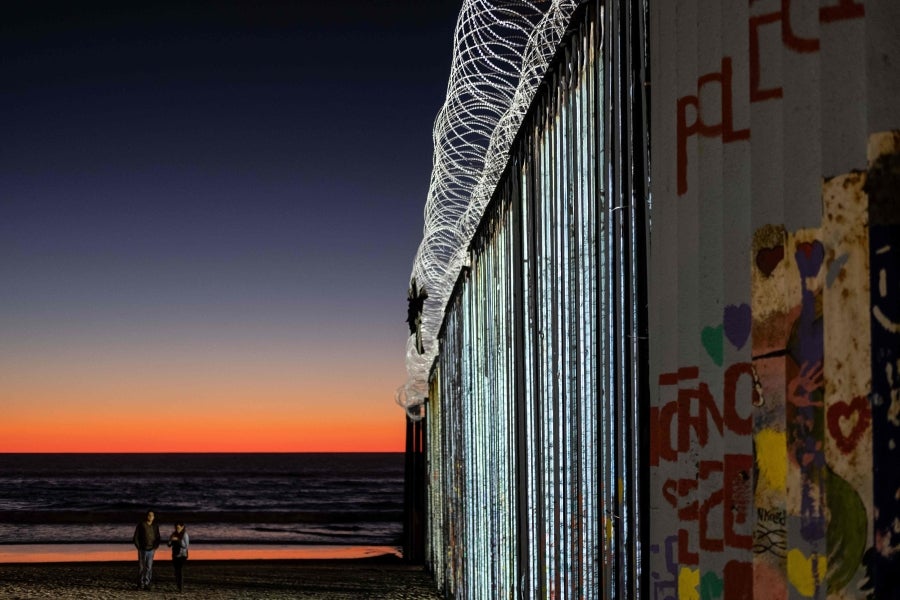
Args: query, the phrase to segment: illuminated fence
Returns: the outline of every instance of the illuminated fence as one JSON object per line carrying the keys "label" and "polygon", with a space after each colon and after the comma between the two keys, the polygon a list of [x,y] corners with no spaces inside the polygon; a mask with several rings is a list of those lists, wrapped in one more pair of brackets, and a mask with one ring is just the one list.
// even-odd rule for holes
{"label": "illuminated fence", "polygon": [[[581,3],[510,148],[509,161],[469,245],[464,268],[446,305],[424,413],[427,469],[426,559],[442,589],[455,599],[533,598],[648,599],[896,598],[900,585],[900,375],[900,249],[900,70],[900,4],[893,0],[759,1],[728,6],[695,0],[652,2]],[[647,177],[651,136],[653,177]],[[652,112],[646,100],[652,80]]]}
{"label": "illuminated fence", "polygon": [[[641,168],[620,151],[623,136],[632,135],[640,110],[632,112],[634,100],[619,101],[631,75],[615,68],[618,80],[611,82],[609,65],[626,60],[620,50],[632,43],[618,23],[626,17],[592,3],[582,7],[511,149],[511,159],[469,247],[469,266],[462,271],[446,309],[427,403],[427,558],[439,586],[455,598],[579,598],[626,597],[638,587],[639,535],[636,432],[639,428],[637,366],[642,344],[638,273],[643,261],[643,186],[634,191],[633,178],[640,182]],[[604,39],[604,28],[618,34]]]}

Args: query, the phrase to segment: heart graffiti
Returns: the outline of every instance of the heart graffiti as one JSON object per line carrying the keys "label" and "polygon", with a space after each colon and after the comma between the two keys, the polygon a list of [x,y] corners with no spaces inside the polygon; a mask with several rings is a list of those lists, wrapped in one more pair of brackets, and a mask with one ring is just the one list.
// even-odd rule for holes
{"label": "heart graffiti", "polygon": [[724,310],[723,323],[725,336],[735,348],[740,349],[743,347],[749,337],[751,329],[751,309],[749,305],[745,304],[738,305],[727,305]]}
{"label": "heart graffiti", "polygon": [[784,246],[780,245],[772,248],[762,248],[757,252],[756,259],[756,265],[765,276],[769,277],[784,257]]}
{"label": "heart graffiti", "polygon": [[723,365],[723,325],[715,327],[705,327],[701,332],[701,343],[709,356],[717,366]]}
{"label": "heart graffiti", "polygon": [[864,432],[869,428],[871,420],[871,411],[868,400],[865,396],[857,396],[851,402],[839,401],[830,405],[827,411],[827,423],[828,429],[838,448],[845,453],[850,453],[857,445]]}

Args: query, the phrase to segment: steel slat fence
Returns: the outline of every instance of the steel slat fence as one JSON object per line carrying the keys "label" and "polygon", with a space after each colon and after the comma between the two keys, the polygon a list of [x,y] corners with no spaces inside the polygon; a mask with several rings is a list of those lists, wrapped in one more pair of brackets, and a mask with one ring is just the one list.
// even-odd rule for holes
{"label": "steel slat fence", "polygon": [[619,106],[620,83],[610,81],[606,63],[616,55],[615,40],[603,40],[602,27],[616,28],[615,15],[592,3],[579,12],[564,50],[558,55],[513,147],[510,162],[469,248],[469,266],[460,276],[445,313],[428,399],[430,492],[428,562],[440,587],[453,598],[578,598],[623,597],[639,584],[634,558],[639,549],[634,510],[636,481],[625,481],[635,456],[637,407],[634,368],[638,319],[634,281],[642,255],[643,223],[628,174],[634,172],[629,163],[612,167],[607,160],[623,160],[618,139],[628,115],[610,119],[608,107]]}

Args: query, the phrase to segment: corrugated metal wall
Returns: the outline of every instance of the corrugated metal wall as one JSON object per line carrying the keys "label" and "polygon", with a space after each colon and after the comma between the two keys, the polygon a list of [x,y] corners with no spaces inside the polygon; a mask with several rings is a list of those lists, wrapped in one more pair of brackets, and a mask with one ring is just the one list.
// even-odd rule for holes
{"label": "corrugated metal wall", "polygon": [[751,0],[739,3],[675,0],[668,2],[589,3],[582,7],[511,151],[509,166],[471,246],[470,259],[447,308],[428,401],[428,561],[441,588],[456,598],[900,598],[900,194],[900,4],[894,0]]}
{"label": "corrugated metal wall", "polygon": [[[877,229],[864,188],[879,154],[896,156],[900,55],[900,2],[880,0],[759,0],[737,3],[683,0],[651,3],[653,224],[649,280],[652,434],[650,508],[651,578],[657,598],[824,598],[899,598],[900,586],[885,579],[884,566],[899,569],[900,530],[886,526],[900,515],[897,498],[888,499],[881,487],[898,493],[899,450],[888,449],[899,432],[887,414],[899,381],[884,366],[897,358],[898,286],[894,248],[900,241],[898,229]],[[884,268],[885,298],[868,281],[882,259],[895,266]],[[893,320],[879,324],[876,311],[891,294]],[[891,213],[897,215],[898,191],[895,178]]]}

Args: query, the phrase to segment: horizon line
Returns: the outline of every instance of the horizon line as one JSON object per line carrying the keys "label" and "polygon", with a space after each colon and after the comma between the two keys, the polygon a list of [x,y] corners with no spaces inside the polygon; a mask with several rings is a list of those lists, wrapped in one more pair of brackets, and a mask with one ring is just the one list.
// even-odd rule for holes
{"label": "horizon line", "polygon": [[42,454],[46,455],[57,454],[98,454],[102,455],[123,454],[164,455],[209,454],[403,454],[406,450],[335,450],[291,451],[238,451],[222,450],[200,451],[74,451],[0,451],[0,455]]}

